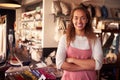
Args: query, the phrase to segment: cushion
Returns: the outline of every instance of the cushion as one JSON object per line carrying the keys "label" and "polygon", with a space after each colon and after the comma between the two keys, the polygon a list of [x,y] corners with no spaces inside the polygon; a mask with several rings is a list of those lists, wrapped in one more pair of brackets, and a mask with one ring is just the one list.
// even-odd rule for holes
{"label": "cushion", "polygon": [[52,14],[53,14],[57,15],[62,13],[62,10],[60,6],[60,2],[58,1],[53,1],[52,4]]}
{"label": "cushion", "polygon": [[68,6],[68,5],[63,2],[60,2],[60,5],[62,10],[62,14],[66,15],[70,14],[70,10]]}
{"label": "cushion", "polygon": [[101,8],[98,6],[96,6],[95,9],[95,16],[97,17],[101,17]]}

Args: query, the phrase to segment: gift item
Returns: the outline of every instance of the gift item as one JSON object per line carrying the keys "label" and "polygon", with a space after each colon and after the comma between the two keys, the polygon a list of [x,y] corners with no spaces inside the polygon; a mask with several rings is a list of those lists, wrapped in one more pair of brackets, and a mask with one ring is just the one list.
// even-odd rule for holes
{"label": "gift item", "polygon": [[107,6],[102,6],[101,8],[102,16],[103,18],[107,18],[108,16],[108,11],[106,7]]}
{"label": "gift item", "polygon": [[107,63],[115,63],[117,60],[117,56],[114,52],[113,54],[111,50],[109,50],[109,52],[106,56]]}
{"label": "gift item", "polygon": [[110,46],[111,46],[115,36],[114,35],[112,32],[111,34],[103,46],[103,48],[110,48]]}
{"label": "gift item", "polygon": [[62,76],[62,72],[61,74],[62,71],[58,71],[56,68],[50,67],[35,68],[30,68],[26,66],[24,67],[10,67],[5,73],[5,78],[8,80],[56,80],[57,78],[58,76],[58,78]]}
{"label": "gift item", "polygon": [[42,56],[41,52],[37,50],[33,49],[31,49],[31,58],[36,61],[40,61]]}
{"label": "gift item", "polygon": [[55,75],[51,72],[50,73],[48,68],[41,68],[37,69],[37,70],[47,78],[45,79],[55,80],[56,79]]}
{"label": "gift item", "polygon": [[70,13],[70,10],[68,6],[68,5],[63,2],[60,2],[60,5],[62,10],[62,14],[67,15],[71,14]]}
{"label": "gift item", "polygon": [[63,18],[57,18],[57,24],[55,30],[56,34],[55,32],[55,37],[54,38],[56,42],[58,42],[63,34],[65,33],[66,27],[62,19]]}
{"label": "gift item", "polygon": [[119,30],[119,23],[117,22],[110,22],[106,27],[106,29],[111,30]]}
{"label": "gift item", "polygon": [[80,5],[73,2],[71,4],[72,10],[77,7]]}
{"label": "gift item", "polygon": [[61,7],[60,6],[60,2],[58,1],[53,1],[52,4],[52,11],[51,9],[52,13],[53,14],[57,15],[62,13]]}
{"label": "gift item", "polygon": [[7,30],[7,25],[6,21],[7,23],[6,19],[6,15],[4,16],[0,16],[0,63],[3,63],[5,61],[7,52],[6,48],[7,42],[7,32],[6,34]]}
{"label": "gift item", "polygon": [[10,73],[21,72],[25,70],[30,70],[30,67],[28,66],[25,66],[21,67],[11,67],[7,70],[6,71],[5,73],[8,74]]}
{"label": "gift item", "polygon": [[51,65],[55,65],[55,60],[56,52],[54,51],[52,52],[51,52],[45,60],[45,61],[48,66]]}
{"label": "gift item", "polygon": [[95,17],[95,9],[93,5],[89,4],[87,9],[88,9],[89,12],[91,17],[93,17],[91,18]]}
{"label": "gift item", "polygon": [[95,16],[97,17],[101,17],[102,16],[101,12],[101,8],[98,6],[96,6],[95,9]]}

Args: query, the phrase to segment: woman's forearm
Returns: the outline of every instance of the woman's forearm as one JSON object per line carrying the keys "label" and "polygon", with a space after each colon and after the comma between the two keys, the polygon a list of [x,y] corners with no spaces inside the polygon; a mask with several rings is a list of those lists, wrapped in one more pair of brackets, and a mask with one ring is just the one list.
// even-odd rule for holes
{"label": "woman's forearm", "polygon": [[72,71],[77,71],[81,70],[80,66],[77,65],[72,63],[64,62],[61,67],[63,70]]}
{"label": "woman's forearm", "polygon": [[78,65],[81,69],[82,70],[95,70],[95,60],[93,59],[79,59],[71,58],[67,58],[67,60],[65,60],[69,63],[72,63]]}

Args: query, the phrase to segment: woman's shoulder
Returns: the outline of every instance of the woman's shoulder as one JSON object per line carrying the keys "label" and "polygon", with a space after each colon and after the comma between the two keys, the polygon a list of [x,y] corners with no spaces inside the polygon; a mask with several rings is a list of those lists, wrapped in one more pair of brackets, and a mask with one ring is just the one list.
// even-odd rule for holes
{"label": "woman's shoulder", "polygon": [[87,40],[90,41],[91,44],[94,45],[101,43],[101,39],[98,37],[94,38],[96,39]]}
{"label": "woman's shoulder", "polygon": [[96,40],[97,42],[101,42],[101,41],[100,37],[97,37]]}
{"label": "woman's shoulder", "polygon": [[61,36],[62,37],[60,38],[65,40],[66,38],[66,34],[65,34]]}
{"label": "woman's shoulder", "polygon": [[97,45],[101,45],[101,40],[98,36],[95,40],[96,41],[92,44]]}
{"label": "woman's shoulder", "polygon": [[66,40],[66,34],[65,34],[61,36],[59,42],[65,42]]}
{"label": "woman's shoulder", "polygon": [[59,41],[59,44],[61,44],[64,45],[62,44],[66,45],[66,35],[62,35]]}

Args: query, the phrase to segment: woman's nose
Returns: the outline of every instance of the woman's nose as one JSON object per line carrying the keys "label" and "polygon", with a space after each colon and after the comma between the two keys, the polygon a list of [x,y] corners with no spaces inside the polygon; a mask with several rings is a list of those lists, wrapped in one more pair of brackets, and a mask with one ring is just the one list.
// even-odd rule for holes
{"label": "woman's nose", "polygon": [[78,22],[80,22],[81,24],[82,21],[80,17],[78,20]]}

